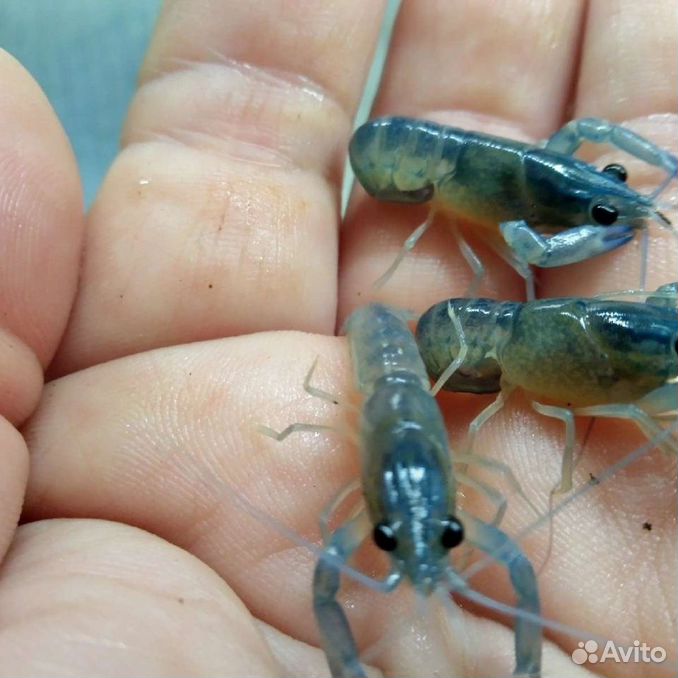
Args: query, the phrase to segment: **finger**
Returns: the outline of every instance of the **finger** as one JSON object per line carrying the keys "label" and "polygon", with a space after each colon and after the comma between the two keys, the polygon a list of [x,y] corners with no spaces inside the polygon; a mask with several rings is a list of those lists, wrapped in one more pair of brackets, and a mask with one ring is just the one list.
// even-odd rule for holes
{"label": "finger", "polygon": [[28,456],[24,440],[12,425],[23,422],[37,404],[43,384],[43,369],[50,361],[65,325],[76,286],[82,224],[81,194],[76,166],[67,140],[47,100],[30,76],[7,52],[0,50],[0,79],[3,84],[3,95],[0,99],[0,443],[2,472],[0,476],[0,558],[4,557],[17,525],[25,490],[28,470]]}
{"label": "finger", "polygon": [[0,602],[4,613],[0,635],[1,675],[96,675],[274,676],[282,674],[245,607],[217,575],[194,557],[152,535],[132,527],[101,521],[59,520],[26,525],[20,529],[13,550],[0,571]]}
{"label": "finger", "polygon": [[[314,556],[304,548],[296,548],[271,525],[261,523],[236,501],[241,493],[258,510],[307,537],[317,539],[319,508],[331,498],[337,486],[355,477],[357,464],[336,454],[342,437],[310,435],[281,445],[257,432],[258,424],[281,430],[294,421],[334,421],[333,407],[306,395],[300,386],[314,359],[319,356],[316,385],[326,386],[346,365],[340,340],[293,333],[262,334],[159,350],[101,365],[48,384],[43,408],[24,431],[34,456],[34,472],[24,510],[32,517],[95,516],[137,525],[190,550],[224,576],[255,616],[287,634],[299,623],[309,639],[314,628],[308,605]],[[85,450],[82,445],[98,451],[79,461],[67,451]],[[101,429],[81,426],[83,416]],[[77,422],[64,413],[80,411]],[[340,381],[332,390],[345,393]],[[98,377],[86,379],[93,369]],[[49,477],[59,467],[59,477]],[[51,432],[44,438],[45,425]]]}
{"label": "finger", "polygon": [[296,328],[332,333],[336,318],[338,185],[352,118],[376,38],[383,3],[345,2],[331,4],[222,2],[217,13],[208,0],[174,0],[164,10],[145,65],[142,84],[131,107],[122,150],[91,213],[81,289],[57,367],[64,372],[146,348],[273,328]]}
{"label": "finger", "polygon": [[66,323],[76,287],[82,228],[82,201],[76,165],[65,135],[44,95],[26,71],[7,53],[0,49],[0,72],[4,93],[0,103],[0,401],[0,414],[17,424],[27,417],[37,402],[42,386],[42,370],[52,358]]}
{"label": "finger", "polygon": [[468,113],[491,119],[502,125],[509,123],[529,134],[539,136],[546,134],[560,120],[574,69],[583,4],[579,2],[559,3],[551,0],[543,3],[454,0],[429,2],[404,2],[394,34],[392,48],[377,105],[377,114],[397,113],[417,117],[426,112],[461,112],[466,123]]}
{"label": "finger", "polygon": [[674,112],[678,106],[678,93],[675,84],[678,74],[678,43],[676,33],[678,18],[678,8],[674,2],[663,0],[646,5],[627,0],[614,0],[604,3],[590,3],[586,23],[580,70],[576,93],[575,113],[577,117],[604,116],[608,119],[620,122],[657,113]]}
{"label": "finger", "polygon": [[[403,2],[375,114],[397,114],[430,119],[467,129],[514,138],[537,138],[550,132],[560,121],[573,76],[583,4],[579,2],[455,2]],[[445,217],[440,220],[406,258],[393,279],[375,293],[374,282],[389,266],[408,235],[424,220],[425,212],[404,211],[401,206],[386,208],[360,191],[342,233],[341,252],[340,316],[344,319],[367,295],[421,312],[440,299],[465,293],[472,279],[469,267],[462,257],[455,239],[445,231]],[[525,284],[497,257],[480,244],[488,235],[476,229],[471,244],[486,265],[483,294],[521,299]]]}
{"label": "finger", "polygon": [[[358,475],[358,460],[350,434],[351,410],[307,395],[300,387],[316,357],[320,358],[312,383],[337,395],[342,404],[347,401],[349,367],[343,339],[277,332],[166,349],[122,359],[54,382],[26,432],[34,461],[25,510],[31,518],[58,515],[95,516],[136,524],[190,550],[221,574],[256,617],[303,642],[319,642],[310,609],[312,572],[317,556],[305,546],[290,540],[289,531],[319,545],[318,517],[334,495]],[[635,531],[609,529],[601,533],[600,526],[611,521],[635,523],[638,513],[656,516],[657,558],[666,564],[672,551],[671,507],[657,502],[657,487],[666,480],[668,462],[654,457],[621,488],[634,498],[631,509],[610,483],[610,500],[576,501],[556,526],[556,542],[548,576],[540,579],[540,592],[547,615],[582,629],[615,638],[636,632],[661,607],[661,590],[672,590],[675,569],[667,566],[650,585],[643,578],[646,550]],[[558,426],[546,427],[542,418],[527,421],[510,407],[501,426],[485,428],[478,448],[507,461],[531,498],[542,504],[558,478],[562,432]],[[410,618],[412,611],[404,592],[384,599],[347,580],[352,629],[363,647],[377,640],[396,621]],[[632,429],[618,426],[607,442],[595,437],[587,444],[583,483],[624,449],[639,442]],[[257,433],[259,423],[281,430],[297,421],[335,426],[337,432],[294,434],[280,444]],[[453,442],[478,408],[478,400],[463,398],[445,402]],[[495,572],[479,579],[478,588],[511,604],[514,599],[506,579]],[[511,535],[535,517],[519,499],[511,495],[506,527]],[[622,595],[619,605],[643,605],[643,614],[626,616],[622,625],[599,603]],[[606,575],[608,564],[631,553],[624,572],[629,582],[620,595],[616,582]],[[543,557],[548,535],[544,529],[523,545],[536,563]],[[606,560],[586,557],[591,534],[600,535],[595,548],[612,555]],[[473,496],[469,508],[483,518],[490,515],[484,502]],[[582,608],[563,604],[572,597],[572,580],[579,582],[576,594]],[[658,639],[664,640],[669,630],[656,629]],[[368,572],[381,571],[368,559]]]}
{"label": "finger", "polygon": [[25,494],[28,474],[28,452],[23,438],[15,428],[5,419],[0,416],[0,462],[2,469],[0,476],[0,562],[4,557],[11,542],[18,523]]}
{"label": "finger", "polygon": [[[678,7],[670,0],[649,3],[636,3],[631,0],[614,0],[606,3],[594,2],[589,5],[575,105],[575,117],[595,116],[621,123],[675,155],[678,151],[678,91],[675,84],[678,79]],[[612,253],[578,265],[542,272],[540,293],[544,296],[586,295],[640,286],[642,253],[639,233],[632,243]],[[674,234],[652,222],[648,224],[649,232],[647,289],[656,289],[659,285],[675,280],[678,267],[678,241],[675,234],[677,219],[678,184],[674,181],[660,197],[661,202],[674,205],[667,213],[673,223]],[[624,154],[604,147],[588,157],[601,167],[611,162],[619,162],[627,166],[630,184],[644,193],[651,193],[665,177],[665,173],[648,171],[648,167]]]}

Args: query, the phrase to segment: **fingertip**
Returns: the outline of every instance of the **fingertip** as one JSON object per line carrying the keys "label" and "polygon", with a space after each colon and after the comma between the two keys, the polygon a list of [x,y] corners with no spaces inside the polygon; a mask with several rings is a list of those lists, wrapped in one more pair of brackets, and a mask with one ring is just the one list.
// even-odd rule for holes
{"label": "fingertip", "polygon": [[45,95],[30,74],[6,51],[0,49],[0,78],[4,84],[0,104],[0,326],[21,340],[34,351],[43,367],[48,363],[55,351],[66,323],[76,289],[83,222],[82,193],[75,159],[67,137]]}

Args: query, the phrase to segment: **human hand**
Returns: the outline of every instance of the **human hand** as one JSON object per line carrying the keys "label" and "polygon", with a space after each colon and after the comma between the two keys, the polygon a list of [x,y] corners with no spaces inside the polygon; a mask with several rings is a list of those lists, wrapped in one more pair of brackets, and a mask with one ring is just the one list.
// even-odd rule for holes
{"label": "human hand", "polygon": [[[40,367],[56,356],[37,411],[24,428],[32,460],[24,517],[60,519],[13,527],[26,481],[26,450],[18,434],[5,422],[4,522],[0,533],[5,551],[0,589],[2,671],[8,674],[197,675],[320,675],[326,673],[311,608],[311,576],[316,557],[246,511],[235,495],[243,496],[263,514],[316,542],[318,516],[337,491],[358,474],[357,453],[344,435],[303,434],[279,444],[257,434],[256,423],[281,428],[295,421],[343,424],[345,411],[305,396],[300,386],[316,355],[318,385],[347,399],[351,372],[344,340],[331,335],[353,308],[374,298],[417,311],[464,290],[471,278],[448,233],[433,229],[380,292],[371,289],[421,215],[416,209],[383,205],[359,196],[339,237],[337,195],[351,121],[379,27],[378,3],[273,6],[269,3],[205,3],[171,2],[163,13],[128,120],[123,147],[88,218],[81,278],[70,321],[63,331],[75,290],[81,230],[79,190],[74,162],[47,104],[19,67],[6,56],[0,62],[9,96],[2,106],[3,231],[7,234],[3,289],[7,343],[3,413],[10,423],[24,422],[40,395]],[[498,4],[405,2],[376,112],[431,117],[508,136],[544,137],[566,118],[589,114],[634,122],[634,128],[664,147],[675,146],[676,116],[648,117],[676,109],[675,9],[668,2],[648,8],[621,1],[616,14],[592,5],[578,64],[584,3]],[[653,453],[573,503],[554,522],[554,551],[539,581],[545,616],[628,646],[636,639],[664,647],[675,661],[675,461]],[[402,625],[414,613],[406,596],[380,597],[349,583],[352,629],[364,648],[386,633],[391,641],[372,661],[381,671],[403,675],[507,675],[513,667],[512,631],[482,611],[465,611],[451,636]],[[478,440],[483,450],[509,464],[531,497],[544,497],[557,478],[563,431],[531,413],[518,399]],[[638,278],[636,244],[596,261],[540,274],[540,295],[585,295],[627,287]],[[575,481],[579,486],[643,442],[633,428],[599,421],[589,438]],[[676,243],[651,227],[649,289],[675,278]],[[545,674],[584,675],[569,659],[577,640],[546,631]],[[485,293],[501,297],[519,297],[523,282],[479,245],[488,269]],[[486,399],[447,395],[441,400],[454,443]],[[484,592],[511,603],[508,584],[490,569],[472,583]],[[535,517],[513,497],[505,528],[513,534]],[[538,566],[548,536],[543,529],[523,544]],[[607,664],[589,668],[616,675],[637,675],[636,664]],[[670,660],[646,673],[668,676]]]}

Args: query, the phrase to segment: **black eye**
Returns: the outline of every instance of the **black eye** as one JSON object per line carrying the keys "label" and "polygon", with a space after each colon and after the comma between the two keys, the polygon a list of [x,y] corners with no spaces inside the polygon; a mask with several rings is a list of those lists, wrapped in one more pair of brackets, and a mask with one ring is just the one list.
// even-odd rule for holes
{"label": "black eye", "polygon": [[594,205],[591,211],[591,215],[596,222],[602,225],[611,225],[618,219],[618,211],[613,207],[601,203]]}
{"label": "black eye", "polygon": [[434,185],[428,185],[421,188],[409,191],[402,191],[401,194],[407,197],[407,202],[418,203],[426,202],[432,199],[434,194]]}
{"label": "black eye", "polygon": [[602,172],[608,174],[612,176],[624,184],[627,181],[628,175],[626,170],[624,166],[617,163],[613,163],[608,165],[603,168]]}
{"label": "black eye", "polygon": [[384,551],[393,551],[397,548],[398,542],[393,529],[387,523],[380,523],[375,526],[373,532],[373,540],[378,548]]}
{"label": "black eye", "polygon": [[446,521],[443,522],[443,530],[441,536],[441,543],[444,548],[451,549],[459,545],[463,541],[464,535],[464,529],[460,521],[453,516],[449,516]]}

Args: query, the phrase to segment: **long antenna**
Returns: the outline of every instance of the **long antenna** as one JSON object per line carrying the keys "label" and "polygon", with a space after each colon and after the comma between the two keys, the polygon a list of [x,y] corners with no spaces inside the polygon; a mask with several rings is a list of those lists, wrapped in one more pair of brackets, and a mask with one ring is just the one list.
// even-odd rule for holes
{"label": "long antenna", "polygon": [[[370,68],[361,100],[355,115],[353,129],[357,128],[369,118],[382,78],[385,64],[389,51],[393,30],[400,8],[401,0],[388,0],[382,21],[381,29],[372,64]],[[344,219],[355,180],[355,176],[347,156],[346,160],[342,185],[340,217]]]}

